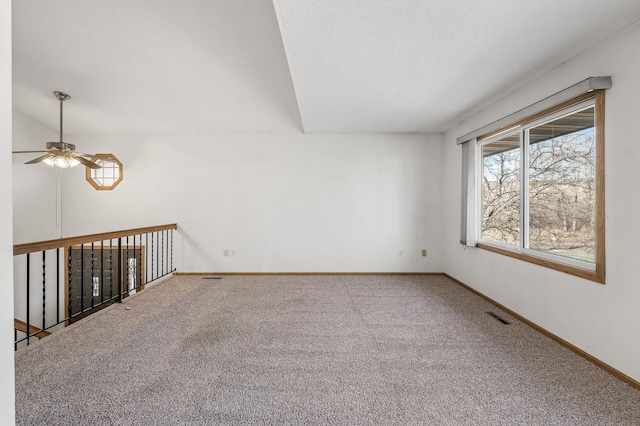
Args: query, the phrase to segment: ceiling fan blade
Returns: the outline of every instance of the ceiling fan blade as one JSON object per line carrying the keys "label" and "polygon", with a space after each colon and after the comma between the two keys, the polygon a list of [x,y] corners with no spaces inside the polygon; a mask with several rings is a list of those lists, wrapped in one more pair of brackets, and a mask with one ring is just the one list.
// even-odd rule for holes
{"label": "ceiling fan blade", "polygon": [[79,155],[76,155],[72,158],[74,158],[82,164],[92,169],[100,169],[103,167],[86,159]]}
{"label": "ceiling fan blade", "polygon": [[112,161],[112,158],[109,157],[105,155],[97,154],[90,154],[78,152],[76,150],[76,154],[79,155],[86,157],[88,157],[93,160],[94,159],[99,159]]}
{"label": "ceiling fan blade", "polygon": [[113,160],[110,156],[98,154],[96,154],[92,156],[94,158],[108,160]]}
{"label": "ceiling fan blade", "polygon": [[30,151],[12,151],[12,153],[33,153],[46,152],[50,152],[46,150],[32,150]]}
{"label": "ceiling fan blade", "polygon": [[33,164],[41,162],[50,157],[51,157],[51,154],[48,153],[40,157],[38,157],[25,163],[26,164]]}

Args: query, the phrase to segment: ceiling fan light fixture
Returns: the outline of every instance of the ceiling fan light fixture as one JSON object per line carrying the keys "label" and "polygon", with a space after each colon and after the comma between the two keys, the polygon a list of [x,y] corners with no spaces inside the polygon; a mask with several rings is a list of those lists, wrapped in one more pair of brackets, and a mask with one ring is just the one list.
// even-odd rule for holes
{"label": "ceiling fan light fixture", "polygon": [[46,145],[47,150],[54,150],[49,157],[42,161],[52,167],[69,168],[77,166],[80,162],[72,154],[75,150],[75,145],[63,142],[47,142]]}
{"label": "ceiling fan light fixture", "polygon": [[80,162],[76,159],[70,156],[66,155],[53,155],[48,158],[42,161],[52,167],[69,168],[77,166]]}

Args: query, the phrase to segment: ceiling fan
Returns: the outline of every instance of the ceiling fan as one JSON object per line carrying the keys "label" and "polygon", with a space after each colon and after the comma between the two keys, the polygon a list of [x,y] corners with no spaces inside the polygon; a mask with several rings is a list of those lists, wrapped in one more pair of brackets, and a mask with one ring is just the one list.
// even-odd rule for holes
{"label": "ceiling fan", "polygon": [[75,145],[63,142],[63,102],[71,98],[68,94],[58,91],[52,92],[60,102],[60,142],[46,142],[46,149],[33,151],[13,151],[13,153],[47,153],[43,155],[26,162],[25,164],[33,164],[43,162],[53,167],[68,168],[81,164],[92,169],[100,169],[102,166],[90,160],[97,159],[109,160],[109,158],[98,155],[88,154],[82,153],[75,150]]}

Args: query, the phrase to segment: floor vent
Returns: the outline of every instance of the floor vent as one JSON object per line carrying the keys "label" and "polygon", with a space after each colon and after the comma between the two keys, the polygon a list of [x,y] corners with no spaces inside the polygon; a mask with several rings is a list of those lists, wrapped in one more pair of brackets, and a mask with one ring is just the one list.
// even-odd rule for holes
{"label": "floor vent", "polygon": [[221,279],[224,277],[220,276],[217,276],[213,277],[204,277],[201,279],[208,280],[214,280]]}
{"label": "floor vent", "polygon": [[489,312],[485,312],[497,320],[504,324],[510,324],[508,321],[502,318],[493,312],[487,311]]}

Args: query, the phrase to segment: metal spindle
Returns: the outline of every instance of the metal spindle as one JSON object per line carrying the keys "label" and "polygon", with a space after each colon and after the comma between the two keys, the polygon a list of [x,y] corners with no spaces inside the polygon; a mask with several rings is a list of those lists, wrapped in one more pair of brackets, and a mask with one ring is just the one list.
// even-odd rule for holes
{"label": "metal spindle", "polygon": [[29,345],[30,335],[30,253],[27,253],[27,266],[26,289],[27,292],[26,297],[26,330],[27,338],[26,336],[27,345]]}
{"label": "metal spindle", "polygon": [[159,231],[161,232],[160,237],[160,261],[162,262],[162,266],[160,269],[160,270],[162,273],[163,274],[159,276],[163,276],[164,274],[164,231]]}
{"label": "metal spindle", "polygon": [[42,281],[43,286],[42,311],[42,330],[46,330],[46,310],[45,312],[46,306],[46,251],[42,250],[42,275],[43,283]]}
{"label": "metal spindle", "polygon": [[122,276],[122,252],[121,237],[118,238],[117,259],[117,270],[118,280],[117,280],[119,288],[118,295],[118,302],[121,303],[122,301],[122,289],[123,285]]}
{"label": "metal spindle", "polygon": [[145,270],[141,267],[145,265],[144,253],[145,255],[146,251],[143,244],[143,234],[140,234],[140,262],[139,273],[141,285],[146,283],[146,277]]}
{"label": "metal spindle", "polygon": [[94,258],[95,254],[94,247],[94,242],[92,242],[91,245],[91,296],[91,309],[93,309],[94,305],[93,288],[94,276],[95,272],[94,265]]}
{"label": "metal spindle", "polygon": [[173,270],[173,234],[173,228],[170,232],[171,238],[171,251],[170,266],[172,272]]}
{"label": "metal spindle", "polygon": [[125,253],[124,259],[125,263],[126,283],[126,292],[127,296],[130,295],[129,291],[131,286],[129,268],[129,261],[128,257],[130,256],[129,239],[129,236],[126,236]]}
{"label": "metal spindle", "polygon": [[56,324],[60,324],[60,266],[60,250],[58,247],[56,250]]}
{"label": "metal spindle", "polygon": [[152,281],[155,279],[154,274],[154,255],[153,251],[154,247],[154,234],[152,231],[151,236],[151,267]]}
{"label": "metal spindle", "polygon": [[80,281],[81,287],[80,314],[84,311],[84,270],[85,272],[84,263],[84,244],[81,244],[80,248],[81,264],[80,273],[81,277]]}
{"label": "metal spindle", "polygon": [[110,277],[110,281],[109,285],[110,295],[109,299],[111,300],[113,297],[113,263],[112,259],[113,249],[112,245],[113,241],[114,240],[110,239],[109,244],[109,259]]}
{"label": "metal spindle", "polygon": [[101,241],[100,256],[100,303],[102,304],[104,301],[104,241]]}
{"label": "metal spindle", "polygon": [[73,250],[71,246],[69,246],[68,253],[68,260],[67,258],[68,266],[68,308],[67,306],[68,312],[68,318],[71,319],[73,310],[72,308],[73,304],[72,293],[72,278],[73,274],[72,263],[72,250]]}
{"label": "metal spindle", "polygon": [[148,260],[149,252],[148,254],[149,249],[148,238],[149,234],[147,232],[145,235],[145,281],[148,281],[149,277],[148,268]]}
{"label": "metal spindle", "polygon": [[[141,262],[137,265],[137,269],[139,284],[141,288],[143,284],[143,282],[142,260],[142,234],[139,235],[140,239],[139,253]],[[136,257],[136,263],[137,261],[137,255]]]}
{"label": "metal spindle", "polygon": [[134,277],[133,276],[134,282],[134,287],[137,291],[139,287],[139,282],[137,282],[137,278],[139,267],[137,263],[136,241],[136,237],[134,234],[133,239],[133,257],[135,260],[136,269]]}

